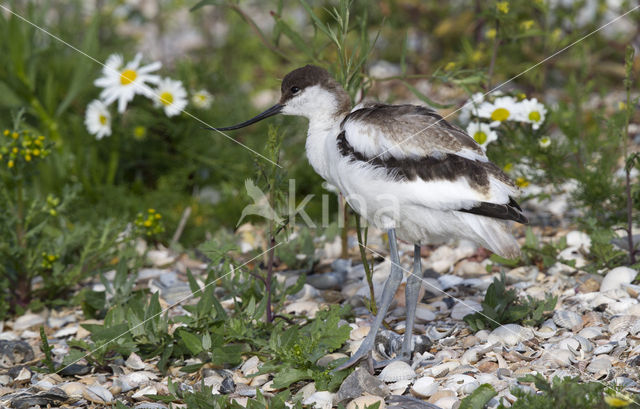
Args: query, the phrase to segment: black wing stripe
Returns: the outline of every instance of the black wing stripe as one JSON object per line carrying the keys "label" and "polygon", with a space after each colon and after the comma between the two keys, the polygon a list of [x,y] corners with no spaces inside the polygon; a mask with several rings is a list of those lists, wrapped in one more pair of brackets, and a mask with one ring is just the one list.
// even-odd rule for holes
{"label": "black wing stripe", "polygon": [[528,218],[521,213],[521,208],[513,198],[510,198],[509,204],[497,204],[486,202],[481,202],[477,205],[468,209],[458,209],[458,211],[480,215],[499,219],[516,221],[523,224],[528,224]]}

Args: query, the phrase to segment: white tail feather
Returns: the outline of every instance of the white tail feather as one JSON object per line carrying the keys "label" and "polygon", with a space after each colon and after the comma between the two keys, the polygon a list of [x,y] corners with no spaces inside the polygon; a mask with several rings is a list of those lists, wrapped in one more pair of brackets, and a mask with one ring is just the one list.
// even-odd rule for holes
{"label": "white tail feather", "polygon": [[521,253],[520,247],[516,240],[508,230],[508,222],[498,220],[483,216],[460,212],[456,212],[472,230],[475,237],[475,241],[502,257],[512,259],[517,258]]}

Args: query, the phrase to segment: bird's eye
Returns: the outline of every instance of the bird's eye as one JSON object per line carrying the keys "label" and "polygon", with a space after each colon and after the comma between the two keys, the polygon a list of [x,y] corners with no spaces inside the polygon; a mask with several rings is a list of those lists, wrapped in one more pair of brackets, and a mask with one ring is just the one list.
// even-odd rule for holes
{"label": "bird's eye", "polygon": [[296,86],[292,86],[290,90],[292,94],[297,94],[300,90],[300,88]]}

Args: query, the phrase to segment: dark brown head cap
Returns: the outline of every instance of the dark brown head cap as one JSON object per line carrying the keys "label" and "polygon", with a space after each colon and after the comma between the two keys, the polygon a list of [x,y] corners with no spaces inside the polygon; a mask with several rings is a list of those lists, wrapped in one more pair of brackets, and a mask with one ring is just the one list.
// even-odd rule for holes
{"label": "dark brown head cap", "polygon": [[328,71],[320,67],[312,65],[308,65],[296,69],[287,74],[282,81],[281,90],[282,93],[280,103],[283,104],[306,88],[311,86],[318,85],[336,94],[339,99],[344,110],[349,110],[350,106],[350,101],[348,95],[336,80],[332,78]]}

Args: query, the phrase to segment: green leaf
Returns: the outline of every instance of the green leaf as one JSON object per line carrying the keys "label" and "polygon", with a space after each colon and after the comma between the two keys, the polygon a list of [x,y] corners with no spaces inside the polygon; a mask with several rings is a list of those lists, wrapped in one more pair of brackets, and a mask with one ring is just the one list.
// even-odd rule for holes
{"label": "green leaf", "polygon": [[277,389],[286,388],[290,386],[293,383],[306,379],[313,379],[313,371],[309,370],[298,369],[289,367],[282,368],[281,370],[274,375],[273,383],[273,387]]}
{"label": "green leaf", "polygon": [[493,387],[489,384],[482,384],[477,388],[468,396],[463,399],[460,404],[459,409],[483,409],[485,406],[497,393]]}
{"label": "green leaf", "polygon": [[196,335],[186,331],[180,329],[179,335],[182,340],[187,348],[193,355],[197,355],[203,351],[203,344],[201,339]]}
{"label": "green leaf", "polygon": [[401,80],[402,83],[419,99],[428,105],[432,107],[443,109],[449,108],[453,106],[453,104],[441,104],[434,101],[429,98],[408,82],[405,80]]}

